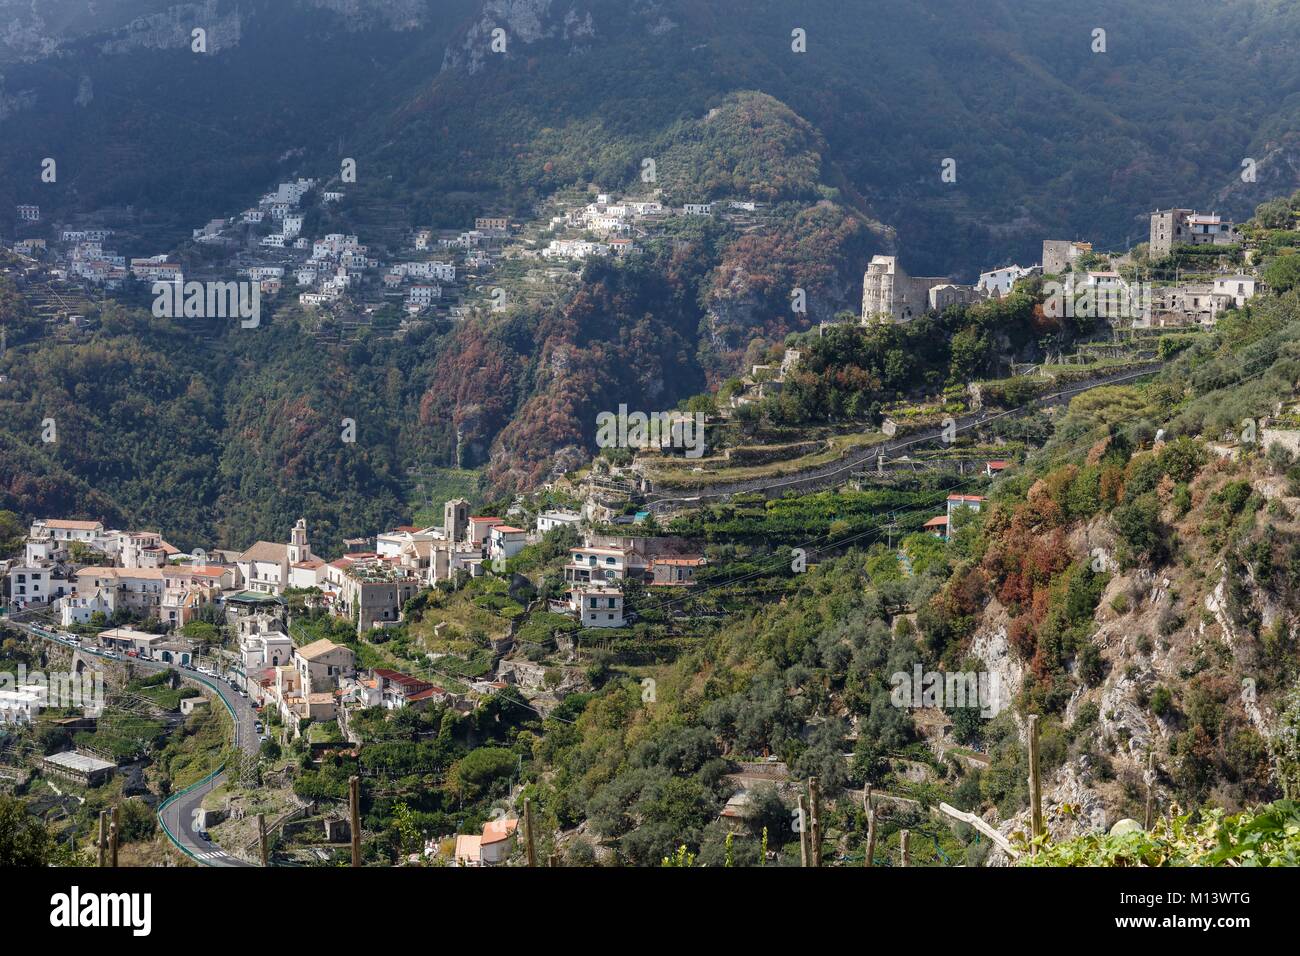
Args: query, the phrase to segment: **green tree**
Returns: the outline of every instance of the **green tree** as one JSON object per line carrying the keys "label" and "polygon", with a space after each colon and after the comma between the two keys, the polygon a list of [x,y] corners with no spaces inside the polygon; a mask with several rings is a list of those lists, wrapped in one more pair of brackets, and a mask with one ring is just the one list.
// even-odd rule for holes
{"label": "green tree", "polygon": [[10,796],[0,796],[0,868],[17,867],[38,867],[48,865],[53,846],[49,831],[41,821],[27,811],[25,801]]}

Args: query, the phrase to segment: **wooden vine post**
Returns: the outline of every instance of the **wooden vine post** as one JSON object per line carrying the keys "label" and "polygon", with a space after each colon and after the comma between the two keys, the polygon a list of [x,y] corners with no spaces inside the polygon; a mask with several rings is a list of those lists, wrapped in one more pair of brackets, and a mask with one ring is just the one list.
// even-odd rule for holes
{"label": "wooden vine post", "polygon": [[820,867],[822,862],[821,796],[818,778],[814,776],[809,779],[808,783],[810,816],[811,815],[809,840],[810,844],[810,861],[812,867]]}
{"label": "wooden vine post", "polygon": [[360,778],[354,775],[349,778],[349,791],[352,867],[361,867],[361,838],[360,815]]}
{"label": "wooden vine post", "polygon": [[800,793],[797,806],[801,857],[801,866],[806,867],[810,866],[810,843],[808,830],[807,803],[805,796]]}
{"label": "wooden vine post", "polygon": [[1029,759],[1029,783],[1031,810],[1031,856],[1037,855],[1039,838],[1044,834],[1044,826],[1042,808],[1042,797],[1039,758],[1039,715],[1029,715],[1028,741]]}
{"label": "wooden vine post", "polygon": [[864,792],[864,805],[867,817],[867,838],[864,862],[864,866],[869,867],[875,866],[873,862],[877,839],[876,820],[876,812],[871,799],[871,786],[867,785]]}

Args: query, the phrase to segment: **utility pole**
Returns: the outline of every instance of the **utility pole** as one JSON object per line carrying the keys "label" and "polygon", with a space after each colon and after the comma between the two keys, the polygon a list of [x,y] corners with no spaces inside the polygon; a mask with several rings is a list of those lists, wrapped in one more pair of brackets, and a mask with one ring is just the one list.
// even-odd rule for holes
{"label": "utility pole", "polygon": [[350,818],[352,867],[361,867],[360,815],[359,804],[359,777],[354,775],[349,778]]}
{"label": "utility pole", "polygon": [[900,834],[900,843],[901,867],[910,867],[910,831],[906,830],[902,830]]}

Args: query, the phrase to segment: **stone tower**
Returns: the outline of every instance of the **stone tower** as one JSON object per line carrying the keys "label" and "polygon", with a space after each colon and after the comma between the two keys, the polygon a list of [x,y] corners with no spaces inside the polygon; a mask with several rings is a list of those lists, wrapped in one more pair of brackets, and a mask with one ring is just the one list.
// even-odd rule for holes
{"label": "stone tower", "polygon": [[450,541],[454,542],[462,540],[468,532],[469,504],[467,500],[460,498],[447,501],[444,506],[444,520],[443,527],[446,538]]}
{"label": "stone tower", "polygon": [[290,565],[313,559],[308,539],[307,527],[305,518],[299,518],[291,532],[291,539],[287,552],[287,560]]}

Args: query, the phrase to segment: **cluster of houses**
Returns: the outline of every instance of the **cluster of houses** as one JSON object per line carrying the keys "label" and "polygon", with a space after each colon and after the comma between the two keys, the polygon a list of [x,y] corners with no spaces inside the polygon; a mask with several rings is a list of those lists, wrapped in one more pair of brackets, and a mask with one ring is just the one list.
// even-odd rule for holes
{"label": "cluster of houses", "polygon": [[[894,256],[874,255],[865,272],[860,320],[863,325],[884,321],[906,322],[928,312],[940,312],[952,305],[968,304],[1009,294],[1017,281],[1033,275],[1056,276],[1070,274],[1070,288],[1104,303],[1136,303],[1142,318],[1156,326],[1213,325],[1223,311],[1242,307],[1259,289],[1255,276],[1235,273],[1145,288],[1124,278],[1115,269],[1126,257],[1101,270],[1080,269],[1082,262],[1095,256],[1091,243],[1066,240],[1044,240],[1040,264],[1026,266],[1011,264],[981,273],[975,285],[954,284],[949,277],[910,276]],[[1168,256],[1178,246],[1230,246],[1241,242],[1240,227],[1217,214],[1207,214],[1187,209],[1156,210],[1150,217],[1149,257],[1154,261]],[[1115,318],[1128,315],[1123,309],[1115,309]]]}
{"label": "cluster of houses", "polygon": [[[276,189],[262,196],[257,206],[244,211],[241,215],[241,222],[249,224],[271,223],[280,230],[271,232],[260,240],[261,245],[271,248],[305,247],[305,240],[299,245],[304,219],[300,207],[304,197],[317,186],[316,179],[300,178],[295,181],[277,184]],[[226,224],[225,220],[215,220],[202,230],[195,230],[194,239],[200,242],[218,241]],[[333,192],[322,195],[322,202],[332,202],[342,198],[343,193]]]}
{"label": "cluster of houses", "polygon": [[722,210],[739,215],[755,212],[760,204],[751,201],[735,200],[724,203],[686,203],[680,207],[669,207],[653,197],[621,198],[616,200],[610,193],[598,193],[593,201],[581,207],[565,210],[550,219],[549,226],[553,231],[577,231],[580,235],[552,239],[539,253],[546,260],[583,260],[595,256],[623,257],[639,251],[634,239],[651,236],[668,216],[709,217]]}
{"label": "cluster of houses", "polygon": [[[276,296],[290,283],[295,283],[300,304],[316,307],[327,306],[363,288],[376,288],[385,300],[399,298],[406,312],[415,316],[444,300],[444,288],[456,281],[457,265],[446,254],[439,260],[417,254],[437,247],[448,250],[465,250],[465,262],[470,267],[490,265],[493,251],[510,235],[509,221],[503,217],[481,217],[472,231],[436,240],[431,230],[420,230],[413,240],[416,254],[410,260],[383,264],[356,236],[335,233],[314,240],[303,234],[305,215],[303,204],[314,191],[322,206],[343,199],[342,191],[319,191],[316,179],[303,178],[279,184],[256,205],[229,219],[214,219],[192,233],[193,242],[235,249],[235,273],[257,285],[262,296]],[[128,259],[104,247],[112,230],[89,227],[60,230],[56,244],[41,238],[24,238],[13,243],[13,251],[30,259],[44,260],[52,278],[83,281],[93,286],[116,290],[129,277],[145,282],[184,283],[182,266],[166,254]],[[23,223],[39,222],[39,209],[31,207],[31,216],[19,216]]]}
{"label": "cluster of houses", "polygon": [[[181,553],[154,531],[112,531],[96,520],[41,519],[32,524],[22,557],[7,562],[10,600],[16,609],[52,608],[64,627],[110,621],[121,611],[133,618],[158,621],[164,628],[180,628],[198,618],[205,606],[213,606],[231,621],[265,609],[290,591],[308,592],[313,604],[354,623],[359,633],[400,623],[404,604],[423,590],[466,574],[473,578],[498,569],[546,533],[560,527],[580,528],[584,519],[577,511],[542,511],[532,532],[494,516],[471,515],[466,499],[445,502],[443,524],[427,527],[402,526],[372,537],[348,540],[344,554],[327,561],[312,550],[305,519],[299,519],[286,542],[258,541],[243,551]],[[619,582],[630,577],[650,585],[689,586],[704,561],[679,539],[629,536],[615,537],[587,534],[584,545],[574,550],[564,573],[570,591],[560,609],[588,627],[623,627],[626,621]]]}
{"label": "cluster of houses", "polygon": [[[271,707],[296,734],[307,721],[339,721],[346,733],[349,710],[371,707],[394,709],[440,703],[468,708],[469,700],[423,679],[385,668],[359,672],[352,649],[325,639],[297,647],[287,632],[285,593],[296,588],[340,618],[355,621],[359,633],[401,621],[403,605],[420,591],[461,572],[481,576],[551,530],[582,525],[582,515],[566,510],[544,511],[531,533],[495,517],[471,515],[464,498],[446,502],[443,525],[423,528],[403,526],[370,538],[350,540],[342,556],[329,562],[313,553],[305,519],[295,523],[287,543],[259,541],[243,551],[182,554],[155,532],[110,530],[95,520],[41,519],[32,523],[23,554],[5,564],[13,610],[53,608],[65,629],[87,624],[99,630],[87,639],[111,654],[189,666],[199,663],[192,643],[170,632],[196,619],[203,607],[212,606],[238,635],[238,656],[230,675],[258,707]],[[620,581],[636,578],[650,585],[689,587],[705,559],[686,553],[680,540],[589,535],[570,555],[564,571],[569,596],[558,608],[589,627],[622,627],[626,620]],[[41,700],[17,694],[3,702],[7,714],[17,719],[40,708]],[[118,613],[163,627],[109,626]],[[505,684],[479,681],[470,691],[490,694]]]}
{"label": "cluster of houses", "polygon": [[60,229],[53,246],[44,238],[33,237],[15,241],[12,246],[12,252],[31,259],[46,259],[53,255],[59,264],[58,272],[62,277],[84,281],[92,286],[115,290],[131,275],[141,278],[164,274],[169,279],[180,278],[180,266],[167,263],[167,256],[129,260],[104,245],[114,234],[112,230],[100,227]]}
{"label": "cluster of houses", "polygon": [[232,572],[221,568],[171,563],[179,553],[156,532],[107,530],[100,521],[41,519],[32,524],[22,557],[6,562],[10,601],[15,608],[52,607],[58,610],[63,625],[86,624],[99,612],[106,620],[121,610],[179,627],[195,619],[203,605],[211,603],[235,582]]}
{"label": "cluster of houses", "polygon": [[583,627],[623,628],[627,621],[622,582],[632,580],[653,587],[690,587],[696,583],[696,573],[707,564],[705,557],[690,551],[689,542],[667,537],[588,535],[582,545],[572,548],[564,570],[567,592],[565,600],[549,602],[552,612],[572,614]]}

